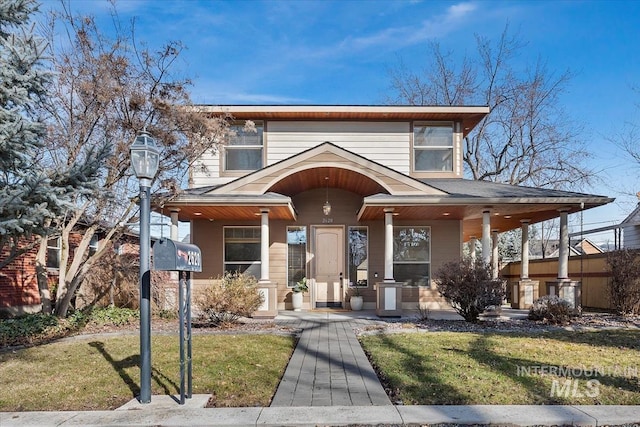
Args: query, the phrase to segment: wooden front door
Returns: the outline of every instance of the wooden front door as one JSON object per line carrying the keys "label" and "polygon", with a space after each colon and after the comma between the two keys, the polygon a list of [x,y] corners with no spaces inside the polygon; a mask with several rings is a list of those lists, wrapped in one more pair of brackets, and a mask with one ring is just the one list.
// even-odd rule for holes
{"label": "wooden front door", "polygon": [[344,231],[342,227],[316,227],[314,233],[315,285],[316,307],[341,307],[343,292],[342,285],[344,273]]}

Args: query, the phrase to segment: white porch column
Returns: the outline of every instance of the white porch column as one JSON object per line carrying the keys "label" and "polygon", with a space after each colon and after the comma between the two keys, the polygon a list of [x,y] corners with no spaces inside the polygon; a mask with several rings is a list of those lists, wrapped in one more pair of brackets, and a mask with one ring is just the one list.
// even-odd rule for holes
{"label": "white porch column", "polygon": [[483,213],[482,236],[482,259],[485,264],[489,264],[491,261],[491,238],[490,215],[490,210],[484,210]]}
{"label": "white porch column", "polygon": [[521,229],[522,233],[521,244],[521,269],[520,280],[527,280],[529,277],[529,228],[530,220],[524,218],[521,222]]}
{"label": "white porch column", "polygon": [[470,258],[473,264],[475,264],[476,258],[476,245],[477,239],[475,236],[471,236],[469,242],[469,244]]}
{"label": "white porch column", "polygon": [[178,226],[178,216],[180,209],[178,208],[172,208],[170,212],[171,223],[170,230],[170,236],[171,240],[177,241],[179,239]]}
{"label": "white porch column", "polygon": [[265,208],[261,210],[261,273],[260,282],[269,282],[269,271],[270,273],[269,260],[270,255],[269,252],[269,209]]}
{"label": "white porch column", "polygon": [[385,231],[384,254],[385,263],[384,266],[384,282],[395,282],[393,268],[393,214],[394,208],[384,208],[385,216]]}
{"label": "white porch column", "polygon": [[498,236],[499,230],[495,228],[492,232],[492,255],[491,259],[492,271],[492,278],[497,279],[499,275],[499,263],[498,240]]}
{"label": "white porch column", "polygon": [[558,269],[558,279],[568,279],[568,267],[569,247],[568,224],[568,209],[561,209],[560,212],[560,233]]}

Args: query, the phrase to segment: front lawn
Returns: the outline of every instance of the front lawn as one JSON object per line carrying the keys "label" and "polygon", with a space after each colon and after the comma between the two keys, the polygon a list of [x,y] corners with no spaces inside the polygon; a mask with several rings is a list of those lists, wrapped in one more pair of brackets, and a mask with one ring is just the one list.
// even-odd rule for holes
{"label": "front lawn", "polygon": [[595,332],[499,333],[439,332],[369,335],[360,337],[361,342],[394,402],[423,405],[458,404],[610,404],[640,405],[640,330],[603,330]]}
{"label": "front lawn", "polygon": [[[101,410],[117,408],[139,394],[139,335],[124,335],[110,338],[80,338],[76,340],[43,345],[0,354],[0,411],[63,410]],[[268,406],[295,346],[295,339],[291,337],[246,334],[242,335],[197,335],[193,337],[193,394],[214,394],[213,406]],[[179,343],[177,335],[152,335],[152,394],[165,395],[179,395]]]}

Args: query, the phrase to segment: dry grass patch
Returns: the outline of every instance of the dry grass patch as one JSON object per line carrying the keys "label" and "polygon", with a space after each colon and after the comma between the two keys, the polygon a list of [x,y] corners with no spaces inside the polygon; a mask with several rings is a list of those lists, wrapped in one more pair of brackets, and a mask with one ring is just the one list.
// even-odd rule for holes
{"label": "dry grass patch", "polygon": [[[638,375],[640,371],[640,332],[636,330],[603,331],[594,332],[565,332],[521,334],[454,332],[439,332],[416,334],[373,335],[361,337],[361,342],[394,401],[410,404],[431,405],[436,404],[611,404],[634,405],[640,404],[640,392]],[[575,375],[568,377],[558,374],[563,369]],[[599,383],[586,384],[591,379]],[[567,379],[571,381],[566,388]]]}
{"label": "dry grass patch", "polygon": [[[117,408],[139,394],[139,335],[129,335],[111,338],[78,340],[56,343],[0,354],[0,411],[61,410],[103,410]],[[294,338],[272,335],[201,335],[193,337],[193,393],[198,394],[213,394],[212,404],[216,406],[268,406],[295,346]],[[179,342],[177,336],[160,336],[152,336],[152,393],[160,395],[179,394]]]}

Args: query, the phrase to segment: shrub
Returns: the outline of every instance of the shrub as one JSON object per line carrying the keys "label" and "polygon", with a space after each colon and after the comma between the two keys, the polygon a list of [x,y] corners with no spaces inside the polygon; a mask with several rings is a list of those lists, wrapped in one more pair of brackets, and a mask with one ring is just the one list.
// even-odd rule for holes
{"label": "shrub", "polygon": [[608,287],[609,298],[612,308],[620,314],[640,314],[640,253],[626,249],[610,252],[607,258],[607,262],[611,276]]}
{"label": "shrub", "polygon": [[439,292],[467,322],[476,322],[480,314],[489,306],[501,304],[505,294],[505,288],[501,280],[492,278],[491,267],[478,260],[474,263],[470,259],[450,262],[442,266],[435,274],[435,281]]}
{"label": "shrub", "polygon": [[573,314],[573,310],[569,302],[560,298],[557,296],[546,295],[536,300],[535,301],[530,309],[528,317],[532,320],[547,322],[553,324],[564,324],[569,323]]}
{"label": "shrub", "polygon": [[213,323],[217,325],[224,325],[237,322],[241,316],[249,316],[260,307],[263,301],[263,297],[257,288],[257,281],[255,277],[251,275],[227,272],[221,277],[213,281],[204,288],[197,292],[194,299],[200,311]]}
{"label": "shrub", "polygon": [[114,306],[110,306],[105,308],[94,308],[90,313],[89,320],[98,325],[111,325],[120,326],[129,324],[139,319],[139,311],[128,308],[123,308]]}
{"label": "shrub", "polygon": [[36,313],[34,314],[29,314],[13,319],[0,320],[0,346],[17,345],[31,342],[41,336],[59,332],[61,328],[60,321],[56,316],[42,313]]}

